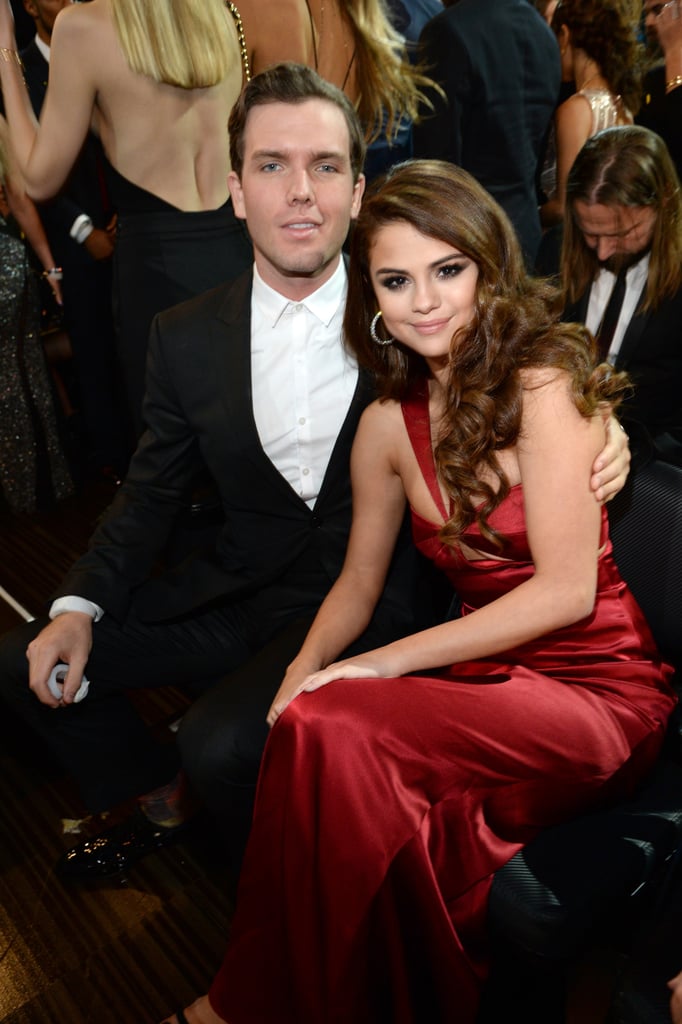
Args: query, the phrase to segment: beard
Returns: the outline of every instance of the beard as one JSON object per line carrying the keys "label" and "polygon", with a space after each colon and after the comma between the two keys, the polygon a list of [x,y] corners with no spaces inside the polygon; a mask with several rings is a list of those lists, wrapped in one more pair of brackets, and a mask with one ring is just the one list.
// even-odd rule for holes
{"label": "beard", "polygon": [[631,253],[614,254],[602,261],[599,261],[599,266],[611,272],[617,276],[619,272],[626,271],[631,267],[638,263],[643,257],[651,251],[651,244],[635,252]]}

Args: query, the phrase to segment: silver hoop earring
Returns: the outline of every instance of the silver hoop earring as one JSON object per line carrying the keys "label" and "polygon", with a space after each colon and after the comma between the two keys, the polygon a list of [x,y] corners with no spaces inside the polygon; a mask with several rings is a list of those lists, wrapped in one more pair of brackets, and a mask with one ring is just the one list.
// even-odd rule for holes
{"label": "silver hoop earring", "polygon": [[371,322],[370,329],[370,335],[375,344],[382,346],[386,346],[392,344],[395,339],[391,337],[384,339],[379,337],[376,330],[376,326],[379,320],[382,316],[382,312],[378,311]]}

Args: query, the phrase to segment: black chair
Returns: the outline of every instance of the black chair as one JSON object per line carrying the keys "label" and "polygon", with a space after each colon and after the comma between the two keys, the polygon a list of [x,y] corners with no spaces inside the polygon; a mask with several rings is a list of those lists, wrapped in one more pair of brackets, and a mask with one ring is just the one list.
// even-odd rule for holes
{"label": "black chair", "polygon": [[[659,765],[632,799],[545,831],[495,874],[489,902],[488,921],[493,949],[492,973],[483,998],[479,1024],[511,1019],[548,1024],[565,1020],[565,995],[569,972],[592,945],[617,941],[617,949],[627,950],[624,939],[651,908],[658,887],[659,901],[678,852],[682,847],[682,747],[679,714],[674,714]],[[608,509],[616,562],[647,617],[660,649],[677,668],[676,680],[682,683],[682,468],[660,461],[653,461],[634,470],[626,487]]]}

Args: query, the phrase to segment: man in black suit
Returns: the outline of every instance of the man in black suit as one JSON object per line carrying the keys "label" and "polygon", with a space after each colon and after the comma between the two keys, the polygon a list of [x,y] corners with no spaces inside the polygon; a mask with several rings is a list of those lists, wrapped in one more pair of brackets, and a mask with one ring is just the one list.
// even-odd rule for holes
{"label": "man in black suit", "polygon": [[414,126],[414,156],[447,160],[468,170],[495,198],[508,215],[517,232],[529,266],[533,266],[541,235],[537,193],[537,180],[552,117],[559,95],[561,71],[558,45],[553,32],[529,0],[446,0],[445,10],[430,21],[421,32],[419,54],[431,78],[441,86],[445,95],[429,93],[435,109],[422,108],[422,120]]}
{"label": "man in black suit", "polygon": [[677,170],[678,176],[682,177],[682,3],[678,0],[644,0],[643,12],[648,48],[662,55],[662,59],[650,68],[644,78],[642,106],[635,118],[636,122],[654,131],[664,139]]}
{"label": "man in black suit", "polygon": [[682,200],[678,178],[663,139],[642,126],[621,126],[602,131],[586,142],[569,173],[561,273],[567,298],[564,319],[584,322],[598,339],[603,357],[631,376],[635,391],[622,408],[623,419],[642,426],[666,452],[682,442]]}
{"label": "man in black suit", "polygon": [[[86,470],[124,472],[130,451],[124,399],[117,382],[112,315],[112,255],[114,243],[114,219],[103,177],[100,142],[90,134],[65,187],[56,199],[39,205],[39,212],[55,259],[63,271],[64,325],[71,343],[77,391],[76,402],[81,415],[81,430],[86,459]],[[35,24],[36,36],[21,52],[27,88],[35,114],[39,117],[45,97],[48,80],[51,36],[56,16],[72,0],[24,0],[24,8]]]}
{"label": "man in black suit", "polygon": [[[342,567],[351,515],[349,452],[360,413],[373,396],[371,386],[340,344],[347,275],[340,249],[362,199],[364,142],[354,109],[344,95],[308,68],[280,64],[251,80],[230,117],[232,171],[230,185],[237,216],[247,218],[256,256],[253,272],[157,316],[151,334],[144,416],[148,425],[119,493],[86,553],[67,576],[51,609],[52,622],[29,623],[0,642],[1,695],[26,719],[74,775],[91,810],[101,810],[139,793],[143,816],[68,853],[61,868],[72,877],[111,873],[171,837],[183,814],[174,782],[179,764],[174,746],[155,744],[126,699],[125,688],[189,683],[206,694],[192,707],[182,744],[192,775],[205,745],[217,739],[224,777],[236,782],[227,792],[201,792],[214,813],[227,815],[241,837],[248,824],[251,796],[267,731],[266,713],[316,611]],[[159,577],[151,573],[182,503],[200,455],[215,480],[226,519],[214,551]],[[367,649],[415,629],[423,615],[424,593],[418,589],[414,547],[402,536],[376,616],[355,649]],[[49,672],[59,660],[70,665],[61,700],[48,692]],[[85,668],[92,685],[82,702],[73,702]],[[619,489],[605,482],[623,467],[602,469],[607,494]],[[27,644],[31,693],[25,682]]]}

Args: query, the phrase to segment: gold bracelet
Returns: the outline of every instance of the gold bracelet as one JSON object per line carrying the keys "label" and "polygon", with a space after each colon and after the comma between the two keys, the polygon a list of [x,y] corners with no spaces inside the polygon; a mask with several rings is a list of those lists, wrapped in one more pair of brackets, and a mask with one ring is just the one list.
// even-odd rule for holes
{"label": "gold bracelet", "polygon": [[18,52],[16,50],[2,47],[0,47],[0,58],[7,63],[15,63],[19,68],[23,70],[23,63]]}
{"label": "gold bracelet", "polygon": [[682,86],[682,75],[677,75],[676,77],[667,82],[665,90],[666,94],[668,94],[678,87]]}

